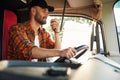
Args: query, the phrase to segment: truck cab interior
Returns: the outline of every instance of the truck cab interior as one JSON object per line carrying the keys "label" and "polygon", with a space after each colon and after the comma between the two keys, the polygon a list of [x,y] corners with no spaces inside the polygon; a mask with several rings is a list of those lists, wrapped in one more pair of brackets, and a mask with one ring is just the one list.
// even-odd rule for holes
{"label": "truck cab interior", "polygon": [[[49,80],[47,79],[54,80],[102,80],[119,80],[120,78],[120,42],[119,31],[120,23],[119,25],[120,1],[118,0],[46,0],[46,2],[50,5],[54,6],[54,12],[50,12],[49,17],[48,15],[47,23],[42,27],[45,27],[50,34],[53,35],[53,34],[50,27],[50,20],[54,18],[56,18],[60,24],[60,33],[61,43],[62,49],[69,47],[76,47],[77,51],[78,51],[76,56],[75,56],[69,60],[64,58],[58,57],[52,57],[53,60],[49,62],[34,62],[15,60],[7,60],[6,56],[7,54],[8,41],[9,37],[8,31],[11,26],[15,24],[23,22],[29,19],[28,4],[33,0],[0,0],[0,29],[0,37],[0,79],[5,80],[22,80],[20,79],[28,80],[26,79],[33,80]],[[55,38],[52,36],[53,40]]]}

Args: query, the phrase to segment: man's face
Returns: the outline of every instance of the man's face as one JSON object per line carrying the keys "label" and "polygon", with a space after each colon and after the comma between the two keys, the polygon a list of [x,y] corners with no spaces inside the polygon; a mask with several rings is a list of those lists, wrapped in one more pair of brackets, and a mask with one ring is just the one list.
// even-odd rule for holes
{"label": "man's face", "polygon": [[49,13],[47,8],[43,8],[45,9],[38,7],[36,7],[36,13],[34,18],[36,21],[37,22],[41,25],[46,24],[46,21],[48,14]]}

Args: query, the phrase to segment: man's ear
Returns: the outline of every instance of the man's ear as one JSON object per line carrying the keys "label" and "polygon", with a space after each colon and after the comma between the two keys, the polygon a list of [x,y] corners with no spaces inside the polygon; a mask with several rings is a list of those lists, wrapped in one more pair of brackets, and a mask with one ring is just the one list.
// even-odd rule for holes
{"label": "man's ear", "polygon": [[36,13],[36,10],[33,6],[31,9],[32,16],[33,15],[37,14]]}

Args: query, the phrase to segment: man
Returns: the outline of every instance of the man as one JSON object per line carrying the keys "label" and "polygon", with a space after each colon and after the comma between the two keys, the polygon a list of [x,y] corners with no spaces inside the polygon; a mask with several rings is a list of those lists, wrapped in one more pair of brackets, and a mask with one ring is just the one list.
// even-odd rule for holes
{"label": "man", "polygon": [[59,25],[55,19],[52,19],[51,21],[51,25],[53,32],[54,30],[55,37],[55,41],[52,41],[50,38],[50,34],[43,28],[42,27],[43,24],[46,24],[46,20],[49,13],[50,12],[51,12],[55,9],[51,6],[47,6],[49,5],[44,1],[46,0],[33,0],[29,3],[30,15],[30,20],[24,23],[19,23],[11,28],[9,31],[10,39],[9,38],[8,50],[8,54],[7,58],[9,59],[16,60],[27,60],[32,61],[34,59],[40,59],[42,61],[46,61],[46,58],[52,57],[56,56],[65,57],[69,59],[75,55],[76,54],[76,50],[75,49],[70,47],[62,50],[60,49],[61,47],[59,36],[59,29],[58,27]]}

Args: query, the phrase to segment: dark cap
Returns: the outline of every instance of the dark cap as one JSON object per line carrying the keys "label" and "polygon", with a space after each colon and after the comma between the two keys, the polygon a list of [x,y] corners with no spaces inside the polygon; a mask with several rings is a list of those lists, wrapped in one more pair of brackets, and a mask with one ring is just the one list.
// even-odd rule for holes
{"label": "dark cap", "polygon": [[32,0],[28,5],[29,9],[30,8],[34,6],[39,6],[43,8],[48,8],[49,12],[50,12],[54,11],[54,7],[48,5],[46,1],[44,0]]}

